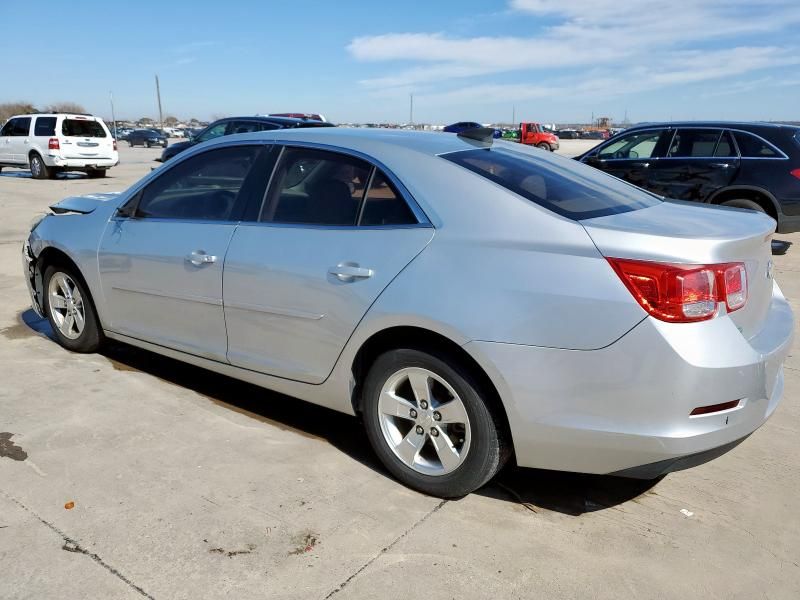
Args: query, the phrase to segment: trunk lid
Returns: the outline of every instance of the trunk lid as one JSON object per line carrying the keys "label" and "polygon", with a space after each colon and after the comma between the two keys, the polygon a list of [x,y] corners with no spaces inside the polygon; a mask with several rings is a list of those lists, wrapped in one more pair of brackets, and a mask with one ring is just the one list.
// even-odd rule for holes
{"label": "trunk lid", "polygon": [[649,208],[580,221],[600,252],[607,257],[625,258],[669,263],[712,264],[731,262],[743,262],[747,273],[748,299],[744,307],[731,313],[730,317],[748,340],[759,332],[768,313],[773,291],[771,240],[776,224],[774,220],[762,213],[746,210],[676,201],[668,201]]}
{"label": "trunk lid", "polygon": [[113,159],[113,138],[101,120],[94,117],[78,115],[71,115],[64,118],[60,129],[57,133],[59,138],[62,156],[67,159]]}

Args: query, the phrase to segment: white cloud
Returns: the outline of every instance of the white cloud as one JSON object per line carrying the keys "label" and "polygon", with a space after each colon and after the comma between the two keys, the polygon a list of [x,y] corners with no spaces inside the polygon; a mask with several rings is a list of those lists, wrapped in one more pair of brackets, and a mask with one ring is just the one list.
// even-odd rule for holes
{"label": "white cloud", "polygon": [[[387,75],[361,81],[378,96],[409,89],[437,101],[481,101],[537,98],[555,94],[559,88],[573,93],[616,94],[698,82],[745,74],[770,67],[800,63],[800,50],[797,45],[781,46],[770,42],[771,34],[800,25],[800,2],[793,0],[687,0],[624,2],[617,0],[511,0],[510,6],[521,18],[530,20],[532,34],[528,37],[454,37],[442,32],[392,33],[354,38],[347,49],[357,61],[401,64]],[[489,75],[526,70],[535,84],[482,84]],[[469,78],[474,82],[468,89],[446,89],[456,81]],[[764,45],[752,44],[753,37],[764,40]]]}

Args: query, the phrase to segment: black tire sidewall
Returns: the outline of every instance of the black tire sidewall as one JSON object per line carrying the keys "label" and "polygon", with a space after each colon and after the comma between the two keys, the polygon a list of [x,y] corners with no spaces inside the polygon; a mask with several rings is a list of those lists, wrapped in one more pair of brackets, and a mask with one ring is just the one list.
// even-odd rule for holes
{"label": "black tire sidewall", "polygon": [[[96,351],[104,340],[99,326],[93,301],[84,280],[70,268],[58,265],[52,265],[45,268],[43,280],[43,308],[47,319],[59,344],[72,351],[83,353],[91,353]],[[85,326],[79,337],[75,339],[69,339],[60,332],[53,318],[49,304],[49,296],[48,292],[50,281],[54,274],[60,272],[66,274],[77,286],[83,299],[85,315]]]}
{"label": "black tire sidewall", "polygon": [[[373,364],[364,382],[362,407],[366,432],[372,446],[380,460],[395,477],[408,486],[424,493],[444,498],[461,497],[479,488],[492,478],[502,465],[504,458],[502,434],[482,396],[481,387],[458,362],[443,354],[434,355],[420,350],[408,348],[392,350],[379,356]],[[470,422],[470,449],[464,461],[455,471],[439,476],[431,476],[418,473],[401,462],[395,455],[384,439],[379,420],[378,401],[382,387],[390,376],[405,367],[420,367],[436,373],[451,385],[461,398]]]}
{"label": "black tire sidewall", "polygon": [[759,212],[766,213],[765,209],[755,201],[749,199],[745,199],[734,199],[723,202],[722,205],[737,208],[753,210]]}
{"label": "black tire sidewall", "polygon": [[[32,173],[33,178],[40,179],[47,179],[49,175],[48,169],[44,162],[44,161],[38,153],[34,153],[30,159],[31,175]],[[33,167],[35,160],[40,165],[39,174],[35,174]]]}

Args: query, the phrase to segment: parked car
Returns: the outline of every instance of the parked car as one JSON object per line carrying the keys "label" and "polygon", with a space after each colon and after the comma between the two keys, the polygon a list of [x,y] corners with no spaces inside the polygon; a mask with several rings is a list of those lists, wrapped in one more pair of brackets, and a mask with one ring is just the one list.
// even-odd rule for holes
{"label": "parked car", "polygon": [[319,127],[335,127],[332,123],[302,118],[271,116],[251,116],[247,117],[230,117],[221,119],[214,122],[185,142],[177,142],[164,150],[159,160],[165,162],[180,153],[200,143],[227,135],[282,129]]}
{"label": "parked car", "polygon": [[582,135],[577,130],[573,129],[559,129],[556,133],[559,139],[564,140],[577,140]]}
{"label": "parked car", "polygon": [[686,122],[682,123],[653,123],[632,127],[578,157],[583,162],[665,197],[763,211],[777,221],[777,232],[788,233],[800,230],[800,128],[795,126],[760,123],[732,122]]}
{"label": "parked car", "polygon": [[[443,132],[450,133],[460,133],[469,129],[478,129],[483,127],[482,124],[475,122],[458,122],[446,126],[443,128]],[[493,138],[501,138],[503,134],[502,130],[498,129],[493,129]]]}
{"label": "parked car", "polygon": [[117,144],[100,118],[85,114],[44,113],[29,115],[18,115],[10,118],[0,130],[0,171],[4,166],[30,170],[34,179],[52,179],[59,173],[67,171],[81,171],[92,177],[105,177],[106,170],[118,164]]}
{"label": "parked car", "polygon": [[[119,126],[116,130],[115,140],[119,141],[123,141],[127,140],[127,136],[134,130],[130,128],[119,128]],[[110,131],[114,136],[114,129],[110,127]]]}
{"label": "parked car", "polygon": [[600,140],[609,139],[610,135],[608,131],[600,130],[589,130],[580,132],[580,139]]}
{"label": "parked car", "polygon": [[289,113],[270,113],[269,116],[286,117],[302,119],[318,121],[327,122],[326,116],[318,113],[303,113],[291,112]]}
{"label": "parked car", "polygon": [[668,202],[580,163],[510,142],[492,141],[491,131],[444,135],[382,130],[289,129],[218,139],[185,152],[121,193],[69,198],[51,207],[55,211],[34,226],[24,246],[25,273],[35,312],[46,316],[60,345],[77,352],[95,352],[106,338],[119,340],[346,413],[362,415],[369,441],[386,468],[405,484],[429,494],[455,498],[483,486],[512,455],[520,466],[651,478],[712,459],[739,443],[769,418],[783,394],[783,363],[791,347],[794,324],[790,307],[774,280],[769,242],[775,222],[761,213]]}
{"label": "parked car", "polygon": [[164,148],[168,148],[168,136],[164,133],[155,129],[137,129],[128,134],[127,138],[126,138],[130,147],[140,145],[149,148],[153,146],[160,146]]}

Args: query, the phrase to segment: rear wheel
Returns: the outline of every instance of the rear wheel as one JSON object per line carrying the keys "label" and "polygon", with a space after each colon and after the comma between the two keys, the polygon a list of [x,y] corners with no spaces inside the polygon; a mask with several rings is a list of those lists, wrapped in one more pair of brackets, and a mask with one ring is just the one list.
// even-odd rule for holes
{"label": "rear wheel", "polygon": [[366,377],[363,393],[364,420],[368,437],[377,455],[389,471],[407,486],[428,494],[446,498],[463,496],[479,488],[489,481],[503,465],[508,455],[504,434],[487,401],[488,396],[460,363],[444,354],[436,355],[413,349],[397,349],[385,353],[376,360]]}
{"label": "rear wheel", "polygon": [[128,140],[129,147],[133,147],[134,146],[134,142],[132,140]]}
{"label": "rear wheel", "polygon": [[146,148],[150,148],[151,146],[150,142],[145,140],[144,145]]}
{"label": "rear wheel", "polygon": [[95,352],[104,338],[100,329],[92,299],[82,280],[71,268],[54,265],[46,268],[44,275],[44,310],[59,344],[72,351],[86,353]]}
{"label": "rear wheel", "polygon": [[47,166],[39,154],[35,153],[31,155],[29,162],[32,177],[36,179],[47,179],[53,177],[54,175]]}
{"label": "rear wheel", "polygon": [[732,207],[748,209],[764,213],[766,212],[764,208],[759,204],[753,200],[745,199],[734,199],[723,202],[722,205]]}

